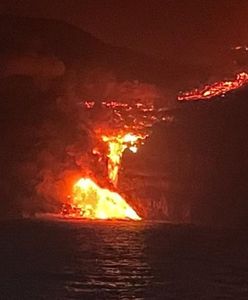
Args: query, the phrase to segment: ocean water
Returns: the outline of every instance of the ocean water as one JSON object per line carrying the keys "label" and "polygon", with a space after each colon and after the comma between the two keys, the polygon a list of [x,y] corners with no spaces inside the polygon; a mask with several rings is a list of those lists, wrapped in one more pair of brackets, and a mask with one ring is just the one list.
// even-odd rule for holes
{"label": "ocean water", "polygon": [[189,299],[197,300],[206,299],[248,299],[248,239],[246,230],[236,229],[215,229],[186,225],[176,225],[154,222],[122,222],[100,221],[94,222],[82,221],[30,220],[0,222],[0,299],[60,299],[180,299],[184,300]]}

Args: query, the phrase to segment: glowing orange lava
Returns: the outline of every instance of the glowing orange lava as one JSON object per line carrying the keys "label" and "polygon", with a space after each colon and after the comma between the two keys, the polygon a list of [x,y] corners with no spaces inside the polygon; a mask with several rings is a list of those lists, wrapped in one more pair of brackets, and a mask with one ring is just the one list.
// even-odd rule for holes
{"label": "glowing orange lava", "polygon": [[[111,118],[105,121],[104,125],[98,124],[92,131],[97,142],[94,148],[91,150],[93,154],[98,156],[98,163],[106,162],[109,185],[113,187],[109,189],[100,187],[92,178],[82,178],[76,182],[68,199],[67,204],[64,204],[62,212],[64,216],[85,218],[90,219],[122,219],[141,220],[141,218],[135,211],[126,201],[121,195],[113,191],[117,189],[118,175],[121,165],[121,161],[124,151],[128,148],[131,152],[136,153],[139,147],[149,135],[151,126],[155,123],[163,119],[163,110],[155,108],[152,103],[125,103],[114,101],[105,101],[100,103],[103,111],[112,110]],[[95,101],[83,101],[83,108],[94,113]],[[108,147],[103,147],[104,143]]]}
{"label": "glowing orange lava", "polygon": [[132,133],[125,133],[127,134],[108,135],[110,136],[104,135],[102,136],[102,140],[108,144],[108,151],[107,155],[108,159],[108,176],[111,183],[115,186],[117,186],[119,167],[120,169],[121,160],[123,153],[126,149],[128,149],[134,153],[138,152],[138,144],[147,136],[137,135],[136,135]]}
{"label": "glowing orange lava", "polygon": [[203,100],[207,100],[217,96],[222,96],[226,94],[226,93],[239,88],[247,84],[248,84],[248,74],[245,72],[241,72],[236,75],[234,79],[216,82],[212,84],[207,85],[200,89],[195,89],[191,91],[183,92],[179,93],[178,100],[180,101],[184,101]]}
{"label": "glowing orange lava", "polygon": [[100,187],[94,181],[89,178],[82,178],[77,181],[73,187],[72,197],[73,199],[73,204],[68,208],[64,207],[64,214],[70,217],[80,217],[90,219],[121,219],[142,220],[138,215],[124,199],[124,198],[117,193]]}

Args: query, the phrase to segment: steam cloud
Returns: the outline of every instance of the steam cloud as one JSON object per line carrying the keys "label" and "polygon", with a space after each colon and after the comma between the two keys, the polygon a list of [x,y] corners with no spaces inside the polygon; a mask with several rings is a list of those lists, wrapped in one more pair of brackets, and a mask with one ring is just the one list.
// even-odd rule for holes
{"label": "steam cloud", "polygon": [[[85,70],[84,72],[77,72],[72,69],[65,73],[65,65],[56,58],[41,57],[37,58],[24,56],[8,60],[1,86],[2,105],[4,109],[2,113],[4,120],[2,129],[11,141],[5,143],[2,152],[2,157],[5,157],[5,167],[1,175],[2,179],[1,199],[10,199],[4,204],[5,208],[2,213],[8,216],[12,214],[31,214],[41,211],[58,211],[71,190],[71,186],[81,174],[94,176],[95,173],[102,181],[106,176],[106,166],[103,162],[99,165],[97,156],[92,153],[92,149],[100,142],[94,137],[94,129],[98,127],[108,127],[112,114],[111,109],[101,108],[100,101],[117,99],[121,102],[128,103],[157,101],[161,96],[160,91],[153,85],[143,83],[117,80],[112,73],[98,69]],[[90,113],[84,109],[82,104],[84,100],[92,100],[96,101],[96,107]],[[36,82],[49,81],[49,89],[44,91]],[[6,108],[4,101],[10,101],[12,107]],[[15,157],[11,161],[10,156]],[[15,113],[13,118],[13,107]]]}

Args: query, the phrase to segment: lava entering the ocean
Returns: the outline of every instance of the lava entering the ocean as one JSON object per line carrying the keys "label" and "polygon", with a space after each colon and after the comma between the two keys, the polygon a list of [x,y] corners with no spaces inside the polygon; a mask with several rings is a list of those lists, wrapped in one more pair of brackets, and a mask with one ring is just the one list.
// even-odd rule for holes
{"label": "lava entering the ocean", "polygon": [[185,101],[204,100],[208,100],[213,98],[217,96],[223,96],[227,93],[233,90],[235,90],[247,84],[248,84],[248,74],[245,72],[241,72],[237,74],[236,74],[235,78],[234,78],[230,80],[219,81],[212,84],[205,85],[204,87],[198,89],[194,89],[190,91],[185,92],[181,92],[178,97],[179,102],[180,101]]}
{"label": "lava entering the ocean", "polygon": [[119,194],[108,189],[102,188],[89,178],[82,178],[77,181],[73,187],[72,197],[74,202],[70,205],[64,205],[62,213],[70,217],[80,217],[90,219],[122,219],[141,220],[141,219],[131,206]]}
{"label": "lava entering the ocean", "polygon": [[[102,111],[111,111],[111,117],[104,125],[97,123],[92,130],[96,144],[91,150],[93,155],[97,156],[99,165],[106,163],[106,175],[108,183],[101,183],[101,187],[97,184],[98,180],[94,180],[88,174],[80,179],[74,184],[72,193],[68,198],[68,203],[63,206],[62,215],[72,217],[79,217],[89,219],[122,219],[141,220],[141,218],[120,194],[116,192],[118,183],[118,175],[121,165],[121,161],[124,151],[128,149],[135,154],[138,150],[138,147],[143,144],[144,140],[149,136],[151,126],[156,122],[165,119],[162,116],[162,110],[156,110],[152,104],[144,104],[140,103],[130,104],[113,101],[107,102],[101,102]],[[83,109],[88,111],[94,113],[95,101],[83,101]],[[95,173],[94,178],[97,177]]]}

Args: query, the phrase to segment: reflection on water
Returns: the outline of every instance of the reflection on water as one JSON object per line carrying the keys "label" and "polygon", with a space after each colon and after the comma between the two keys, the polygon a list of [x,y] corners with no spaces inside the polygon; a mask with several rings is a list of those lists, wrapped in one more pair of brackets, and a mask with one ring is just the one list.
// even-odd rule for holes
{"label": "reflection on water", "polygon": [[143,231],[144,227],[140,224],[136,223],[104,222],[96,222],[93,224],[84,224],[83,229],[77,237],[77,251],[76,258],[71,270],[67,271],[75,272],[76,267],[78,272],[84,274],[84,281],[68,281],[66,285],[70,297],[74,298],[80,295],[86,295],[95,299],[131,299],[137,299],[142,296],[142,292],[148,288],[152,279],[152,275],[150,267],[145,256],[144,247],[145,249],[144,236]]}
{"label": "reflection on water", "polygon": [[244,230],[214,230],[182,225],[178,226],[166,224],[137,222],[117,222],[99,221],[95,222],[69,221],[27,221],[16,221],[2,223],[0,227],[1,248],[0,265],[0,274],[1,278],[0,289],[1,294],[0,299],[136,299],[236,299],[248,299],[248,239]]}

